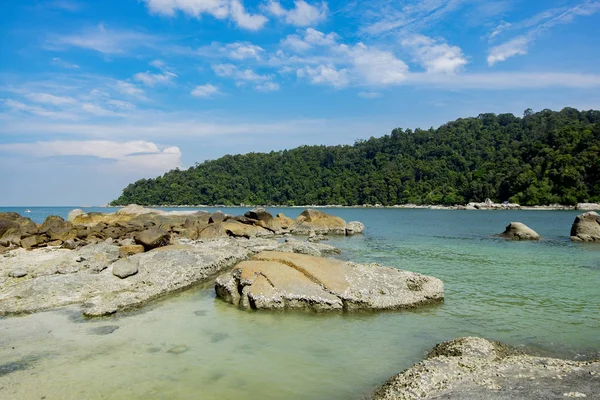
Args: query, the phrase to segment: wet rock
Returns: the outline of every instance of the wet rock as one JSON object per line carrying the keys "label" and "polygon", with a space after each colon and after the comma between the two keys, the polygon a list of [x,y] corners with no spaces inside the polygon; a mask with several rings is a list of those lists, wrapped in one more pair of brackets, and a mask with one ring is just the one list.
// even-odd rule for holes
{"label": "wet rock", "polygon": [[575,219],[571,228],[571,240],[576,241],[600,241],[600,215],[593,211],[591,211],[586,213],[578,215]]}
{"label": "wet rock", "polygon": [[510,222],[505,229],[505,231],[501,234],[499,236],[512,240],[540,240],[540,235],[532,229],[526,225],[520,222]]}
{"label": "wet rock", "polygon": [[104,326],[96,327],[90,330],[91,333],[97,335],[106,335],[111,334],[118,329],[119,329],[119,326],[115,325],[108,325]]}
{"label": "wet rock", "polygon": [[150,250],[156,248],[165,246],[169,244],[170,240],[170,236],[169,232],[156,227],[152,227],[139,233],[135,237],[136,243],[143,245],[146,250]]}
{"label": "wet rock", "polygon": [[19,267],[15,268],[9,272],[9,276],[13,278],[19,278],[24,277],[28,275],[28,273],[27,269],[23,268],[17,268]]}
{"label": "wet rock", "polygon": [[119,257],[122,258],[126,258],[132,255],[139,254],[144,252],[144,246],[140,245],[128,245],[126,246],[121,246],[119,249]]}
{"label": "wet rock", "polygon": [[122,279],[129,277],[138,273],[138,266],[139,268],[138,262],[128,259],[123,259],[113,264],[112,270],[112,274]]}
{"label": "wet rock", "polygon": [[443,284],[439,279],[393,268],[388,268],[377,265],[364,265],[298,254],[266,251],[255,255],[251,260],[240,263],[233,270],[218,277],[215,286],[217,296],[244,309],[309,309],[315,311],[337,310],[342,311],[395,309],[409,308],[424,304],[443,300]]}
{"label": "wet rock", "polygon": [[600,361],[592,362],[579,362],[526,355],[501,343],[475,337],[465,337],[456,339],[437,345],[429,354],[425,360],[392,378],[374,393],[372,400],[447,399],[472,399],[476,400],[495,399],[511,400],[532,399],[555,399],[575,396],[593,398],[600,390],[600,379],[595,378],[600,372]]}

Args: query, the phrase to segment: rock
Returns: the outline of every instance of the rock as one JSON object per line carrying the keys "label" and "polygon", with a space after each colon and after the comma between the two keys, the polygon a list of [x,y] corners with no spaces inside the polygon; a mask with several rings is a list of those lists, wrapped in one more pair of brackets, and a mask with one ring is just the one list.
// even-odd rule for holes
{"label": "rock", "polygon": [[302,241],[291,238],[287,238],[284,243],[277,248],[272,250],[284,252],[297,253],[309,255],[317,257],[322,257],[328,255],[335,254],[339,254],[341,251],[333,246],[321,243]]}
{"label": "rock", "polygon": [[0,219],[0,238],[11,236],[21,236],[21,230],[20,226],[17,222],[6,219]]}
{"label": "rock", "polygon": [[417,307],[419,305],[443,300],[443,283],[439,279],[393,268],[382,267],[378,265],[364,265],[299,254],[265,251],[254,256],[251,260],[240,263],[233,270],[218,277],[215,286],[218,297],[246,309],[309,309],[315,311],[337,310],[342,311],[397,309]]}
{"label": "rock", "polygon": [[138,264],[137,260],[135,261],[128,259],[123,259],[113,264],[112,270],[112,274],[122,279],[129,277],[138,273]]}
{"label": "rock", "polygon": [[346,235],[351,235],[363,233],[365,226],[364,224],[358,221],[352,221],[346,224]]}
{"label": "rock", "polygon": [[86,215],[86,214],[83,210],[79,209],[74,209],[69,212],[67,217],[67,221],[71,222],[77,217],[82,215]]}
{"label": "rock", "polygon": [[600,203],[578,203],[575,208],[576,210],[589,211],[600,211]]}
{"label": "rock", "polygon": [[342,218],[335,216],[313,209],[308,209],[303,211],[295,221],[291,231],[296,234],[307,234],[312,230],[319,234],[335,234],[346,235],[346,223]]}
{"label": "rock", "polygon": [[526,225],[520,222],[511,222],[506,228],[504,232],[499,235],[507,239],[516,240],[540,240],[540,235],[532,229]]}
{"label": "rock", "polygon": [[126,246],[121,246],[119,249],[119,257],[122,258],[126,258],[132,255],[143,253],[145,251],[144,246],[140,245],[128,245]]}
{"label": "rock", "polygon": [[96,327],[90,330],[91,333],[97,335],[106,335],[111,334],[118,329],[119,329],[119,326],[113,325],[108,325],[104,326]]}
{"label": "rock", "polygon": [[209,219],[208,223],[212,224],[213,223],[219,223],[225,221],[226,218],[224,213],[219,210],[211,215]]}
{"label": "rock", "polygon": [[39,241],[38,236],[32,236],[25,238],[21,239],[21,246],[25,249],[30,249],[38,244]]}
{"label": "rock", "polygon": [[256,208],[245,213],[244,216],[252,221],[256,225],[263,227],[272,231],[276,232],[282,229],[281,225],[278,221],[274,219],[272,215],[263,208]]}
{"label": "rock", "polygon": [[513,400],[530,399],[555,399],[569,397],[571,393],[578,393],[578,397],[587,397],[594,398],[594,393],[600,393],[600,379],[594,379],[600,372],[600,361],[590,362],[571,361],[526,355],[501,343],[474,337],[465,337],[456,339],[437,345],[429,354],[425,360],[392,378],[374,393],[372,400],[427,399],[472,399],[476,400],[493,399]]}
{"label": "rock", "polygon": [[1,238],[0,239],[0,246],[8,247],[15,246],[19,246],[21,245],[21,241],[20,234],[15,234],[17,235],[7,235]]}
{"label": "rock", "polygon": [[71,250],[75,250],[78,247],[74,240],[67,240],[69,241],[65,241],[62,245],[62,248]]}
{"label": "rock", "polygon": [[153,227],[138,233],[135,237],[136,243],[143,245],[146,250],[150,250],[159,247],[165,246],[169,244],[170,240],[170,234],[166,231],[157,227]]}
{"label": "rock", "polygon": [[283,229],[287,229],[291,228],[293,224],[293,220],[282,213],[278,213],[274,219],[281,227]]}
{"label": "rock", "polygon": [[47,246],[60,246],[64,243],[60,240],[54,240],[49,242],[48,241]]}
{"label": "rock", "polygon": [[600,215],[593,211],[591,211],[586,213],[578,215],[575,219],[571,228],[571,240],[576,241],[600,241]]}
{"label": "rock", "polygon": [[222,228],[226,231],[228,235],[236,237],[243,237],[247,238],[272,236],[273,232],[259,226],[250,225],[242,223],[238,221],[229,220],[222,223]]}
{"label": "rock", "polygon": [[60,241],[74,240],[77,236],[77,231],[71,223],[66,221],[62,218],[58,216],[48,216],[44,222],[39,229],[39,233],[48,235],[51,241],[61,240]]}
{"label": "rock", "polygon": [[227,232],[221,223],[212,223],[200,231],[197,237],[198,240],[206,241],[215,240],[221,238],[227,237],[228,236]]}
{"label": "rock", "polygon": [[176,346],[168,350],[167,352],[173,354],[181,354],[188,351],[189,349],[189,347],[185,345],[178,345],[180,346]]}
{"label": "rock", "polygon": [[20,278],[25,276],[28,275],[28,271],[26,269],[16,267],[18,268],[15,268],[9,272],[9,276],[13,278]]}

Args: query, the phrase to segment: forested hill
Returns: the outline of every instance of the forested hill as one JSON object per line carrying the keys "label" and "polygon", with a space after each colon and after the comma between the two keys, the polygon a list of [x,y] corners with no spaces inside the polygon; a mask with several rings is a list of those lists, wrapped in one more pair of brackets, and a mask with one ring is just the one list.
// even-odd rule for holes
{"label": "forested hill", "polygon": [[228,156],[202,163],[183,171],[174,170],[154,179],[143,179],[129,185],[112,205],[135,203],[144,205],[241,204],[318,205],[332,204],[343,205],[381,204],[388,205],[409,203],[424,204],[462,204],[473,201],[484,201],[487,197],[498,202],[509,201],[527,205],[600,201],[600,111],[582,111],[566,108],[559,112],[546,110],[536,113],[526,110],[522,119],[511,114],[482,114],[477,117],[461,119],[427,130],[394,129],[390,135],[358,141],[353,145],[327,146],[306,146],[284,151]]}

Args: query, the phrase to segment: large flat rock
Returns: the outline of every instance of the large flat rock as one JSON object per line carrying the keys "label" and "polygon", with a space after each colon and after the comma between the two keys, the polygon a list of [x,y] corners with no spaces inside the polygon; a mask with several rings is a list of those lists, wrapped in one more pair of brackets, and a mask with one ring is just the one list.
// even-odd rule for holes
{"label": "large flat rock", "polygon": [[372,400],[453,399],[498,400],[547,399],[581,398],[596,399],[600,391],[600,361],[592,362],[580,362],[525,355],[501,343],[475,337],[457,338],[437,345],[425,360],[392,378],[374,393]]}
{"label": "large flat rock", "polygon": [[218,277],[215,285],[217,295],[226,301],[246,309],[310,309],[315,311],[336,310],[350,311],[361,310],[377,310],[409,308],[424,304],[443,300],[443,283],[439,279],[412,272],[371,264],[365,265],[308,255],[275,251],[263,251],[254,256],[251,260],[236,265],[233,270]]}
{"label": "large flat rock", "polygon": [[263,250],[308,251],[320,254],[326,254],[335,249],[330,246],[297,241],[281,242],[270,239],[244,239],[224,238],[208,242],[161,247],[148,252],[119,259],[120,250],[118,246],[105,244],[91,245],[75,250],[59,249],[13,250],[0,257],[0,315],[29,313],[76,304],[82,305],[86,316],[100,316],[142,305],[151,300],[212,279],[218,274]]}

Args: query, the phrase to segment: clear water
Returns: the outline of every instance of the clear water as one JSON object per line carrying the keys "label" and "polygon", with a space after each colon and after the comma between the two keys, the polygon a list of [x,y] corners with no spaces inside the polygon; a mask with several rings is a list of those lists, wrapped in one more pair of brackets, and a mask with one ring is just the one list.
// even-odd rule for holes
{"label": "clear water", "polygon": [[[344,258],[365,262],[376,262],[432,275],[445,280],[446,303],[413,311],[355,315],[258,312],[243,312],[215,298],[211,283],[159,301],[131,314],[89,322],[80,318],[76,308],[0,320],[0,399],[116,399],[362,399],[390,376],[420,360],[435,343],[459,336],[477,335],[528,348],[540,354],[580,359],[600,357],[600,245],[571,243],[568,236],[576,211],[461,211],[378,209],[327,209],[347,220],[362,220],[368,228],[363,236],[333,239],[329,242],[343,249]],[[510,221],[522,221],[544,236],[539,243],[506,241],[493,237]],[[70,208],[31,208],[30,216],[38,222],[50,213],[66,216]],[[111,325],[120,327],[109,335],[95,335],[94,328]],[[296,209],[269,209],[294,217],[302,210]],[[238,215],[242,209],[226,209]]]}

